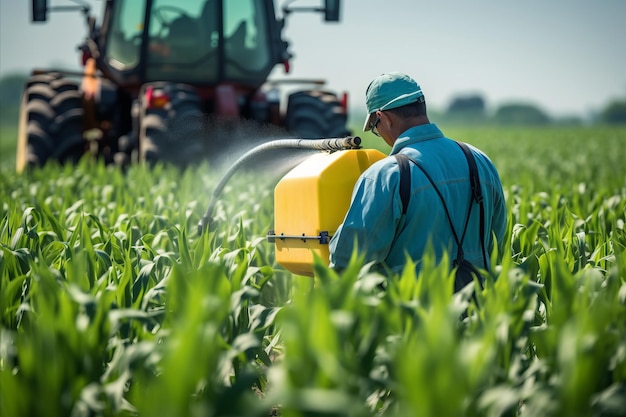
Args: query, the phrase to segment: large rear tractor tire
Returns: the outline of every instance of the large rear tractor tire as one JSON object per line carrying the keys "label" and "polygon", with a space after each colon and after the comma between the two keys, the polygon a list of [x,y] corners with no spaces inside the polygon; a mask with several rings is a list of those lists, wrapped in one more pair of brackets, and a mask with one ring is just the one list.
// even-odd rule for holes
{"label": "large rear tractor tire", "polygon": [[295,134],[298,138],[309,139],[344,137],[350,135],[350,133],[346,126],[347,122],[347,116],[345,111],[335,94],[330,92],[314,90],[296,92],[291,94],[288,99],[286,115],[285,121],[287,130]]}
{"label": "large rear tractor tire", "polygon": [[[182,168],[190,164],[200,162],[206,157],[205,123],[199,96],[193,88],[184,84],[164,83],[151,83],[144,86],[140,95],[139,156],[140,161],[152,165],[158,162],[170,163]],[[165,94],[170,100],[164,108],[155,108],[148,103],[145,92],[147,88],[152,88],[152,95],[159,94]]]}
{"label": "large rear tractor tire", "polygon": [[16,171],[21,172],[30,167],[42,166],[49,161],[56,161],[60,163],[77,162],[84,153],[84,145],[82,136],[83,118],[83,112],[81,94],[78,90],[78,84],[70,80],[62,78],[59,74],[46,74],[31,77],[22,96],[20,107],[16,156]]}

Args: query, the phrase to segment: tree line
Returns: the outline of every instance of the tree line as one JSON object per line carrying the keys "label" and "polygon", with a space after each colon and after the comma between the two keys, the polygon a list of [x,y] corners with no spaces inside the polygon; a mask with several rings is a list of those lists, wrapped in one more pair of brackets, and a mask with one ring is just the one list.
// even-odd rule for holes
{"label": "tree line", "polygon": [[553,117],[539,106],[532,103],[511,101],[500,105],[490,112],[487,107],[486,101],[482,95],[475,94],[466,96],[458,96],[453,99],[444,111],[436,115],[441,119],[449,123],[470,124],[524,125],[537,126],[558,124],[563,125],[580,125],[589,123],[596,124],[626,124],[626,98],[612,100],[596,113],[589,115],[588,120],[577,115]]}
{"label": "tree line", "polygon": [[[429,110],[430,114],[439,121],[451,124],[463,124],[478,125],[485,124],[538,126],[556,124],[579,125],[587,123],[608,124],[626,124],[626,97],[612,100],[605,105],[600,111],[592,115],[590,120],[585,120],[579,116],[560,117],[555,119],[536,104],[511,101],[496,108],[492,112],[488,110],[486,101],[482,95],[477,94],[454,97],[444,110]],[[21,94],[29,75],[14,73],[0,78],[0,123],[5,124],[17,123]]]}

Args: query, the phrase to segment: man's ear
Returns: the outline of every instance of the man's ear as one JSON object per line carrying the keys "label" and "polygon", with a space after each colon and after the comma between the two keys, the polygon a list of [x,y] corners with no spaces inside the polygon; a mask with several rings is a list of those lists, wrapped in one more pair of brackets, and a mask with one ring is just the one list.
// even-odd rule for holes
{"label": "man's ear", "polygon": [[380,119],[380,123],[385,123],[385,126],[388,130],[392,128],[393,122],[393,118],[391,113],[389,112],[377,111],[377,115]]}

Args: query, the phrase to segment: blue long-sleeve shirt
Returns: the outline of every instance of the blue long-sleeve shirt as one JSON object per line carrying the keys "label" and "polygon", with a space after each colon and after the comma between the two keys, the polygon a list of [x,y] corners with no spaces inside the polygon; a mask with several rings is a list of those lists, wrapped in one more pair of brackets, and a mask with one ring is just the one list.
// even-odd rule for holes
{"label": "blue long-sleeve shirt", "polygon": [[[365,262],[374,262],[381,271],[389,267],[393,273],[401,272],[405,264],[407,255],[416,263],[419,272],[421,258],[429,241],[432,245],[439,263],[445,250],[453,260],[456,255],[456,244],[441,201],[431,184],[422,172],[411,163],[411,195],[406,215],[402,216],[402,204],[399,190],[400,172],[394,154],[402,152],[419,162],[432,178],[446,201],[457,234],[460,238],[464,226],[471,197],[468,163],[461,149],[453,140],[446,138],[435,123],[411,127],[397,139],[389,156],[373,164],[358,178],[353,191],[351,205],[342,223],[330,242],[330,267],[341,269],[348,265],[356,241],[358,253],[365,256]],[[485,206],[485,246],[488,258],[494,245],[492,232],[502,245],[506,226],[506,206],[500,179],[496,169],[488,157],[476,148],[470,146],[477,164]],[[479,238],[480,212],[478,205],[473,206],[463,246],[465,259],[480,267],[485,267]]]}

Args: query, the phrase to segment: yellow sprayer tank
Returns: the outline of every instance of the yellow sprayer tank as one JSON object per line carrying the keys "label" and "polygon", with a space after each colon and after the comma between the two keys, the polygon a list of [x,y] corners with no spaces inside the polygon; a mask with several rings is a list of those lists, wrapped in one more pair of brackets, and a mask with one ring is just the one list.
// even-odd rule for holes
{"label": "yellow sprayer tank", "polygon": [[383,159],[386,155],[379,151],[371,149],[354,149],[338,151],[331,153],[317,153],[308,158],[287,173],[276,185],[274,196],[274,230],[268,233],[268,239],[275,242],[276,250],[276,261],[291,272],[300,275],[312,276],[313,252],[317,253],[324,261],[328,262],[329,254],[328,242],[342,222],[349,207],[353,188],[360,174],[376,161]]}

